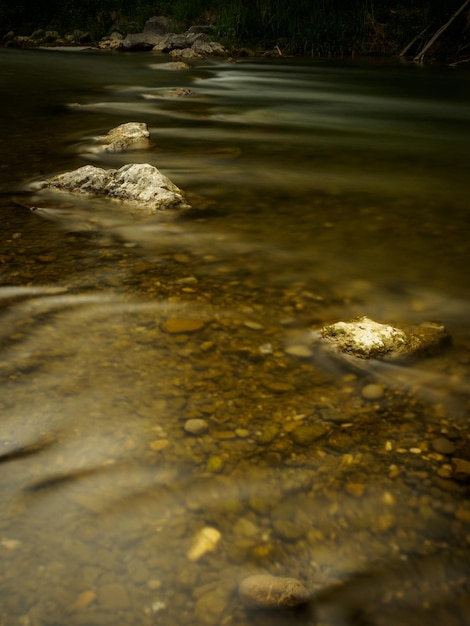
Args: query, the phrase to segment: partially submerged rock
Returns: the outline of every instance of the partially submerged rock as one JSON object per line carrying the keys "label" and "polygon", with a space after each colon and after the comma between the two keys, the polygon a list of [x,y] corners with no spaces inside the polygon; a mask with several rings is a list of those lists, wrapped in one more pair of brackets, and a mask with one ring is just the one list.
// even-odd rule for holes
{"label": "partially submerged rock", "polygon": [[249,608],[268,609],[278,609],[295,607],[307,603],[312,597],[306,588],[299,580],[289,577],[280,577],[267,574],[260,574],[247,577],[240,582],[238,589],[240,598],[244,605]]}
{"label": "partially submerged rock", "polygon": [[364,359],[379,358],[395,359],[421,357],[434,354],[450,343],[450,335],[442,324],[430,322],[402,329],[386,324],[376,322],[366,317],[362,317],[348,322],[340,322],[322,327],[319,332],[313,333],[314,339],[318,340],[336,352]]}
{"label": "partially submerged rock", "polygon": [[153,212],[170,209],[177,209],[181,210],[190,208],[184,199],[183,192],[155,167],[149,164],[128,164],[118,169],[111,169],[107,170],[90,165],[83,166],[73,171],[60,174],[41,182],[36,186],[40,189],[45,189],[97,197],[107,197],[111,199],[131,203],[133,207],[148,212]]}
{"label": "partially submerged rock", "polygon": [[98,136],[94,138],[94,145],[86,147],[85,152],[98,154],[103,153],[113,153],[131,150],[146,149],[150,147],[150,135],[147,124],[139,122],[129,122],[120,125],[110,130],[106,135]]}

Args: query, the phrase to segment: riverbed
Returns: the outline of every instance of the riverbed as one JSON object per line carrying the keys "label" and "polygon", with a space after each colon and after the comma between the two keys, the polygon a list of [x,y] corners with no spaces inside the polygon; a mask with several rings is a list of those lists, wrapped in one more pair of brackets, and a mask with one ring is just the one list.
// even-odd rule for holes
{"label": "riverbed", "polygon": [[[168,57],[146,53],[119,54],[90,51],[0,50],[2,93],[0,151],[0,374],[2,378],[0,401],[0,625],[43,626],[161,626],[413,625],[433,623],[452,626],[470,624],[469,390],[470,348],[470,222],[468,216],[468,151],[470,120],[468,71],[400,63],[394,60],[212,59],[181,70],[167,68]],[[192,209],[179,218],[168,214],[139,216],[117,203],[62,195],[41,198],[30,188],[32,182],[88,163],[114,169],[128,162],[153,164],[185,192]],[[375,361],[352,367],[317,351],[310,338],[323,324],[365,316],[396,325],[436,321],[446,326],[453,344],[432,357],[404,364]],[[243,605],[237,591],[240,580],[257,573],[296,577],[308,588],[313,601],[295,611],[252,611]],[[101,155],[88,151],[91,139],[128,120],[147,123],[153,145],[147,150]],[[194,547],[208,528],[219,538],[195,556]]]}

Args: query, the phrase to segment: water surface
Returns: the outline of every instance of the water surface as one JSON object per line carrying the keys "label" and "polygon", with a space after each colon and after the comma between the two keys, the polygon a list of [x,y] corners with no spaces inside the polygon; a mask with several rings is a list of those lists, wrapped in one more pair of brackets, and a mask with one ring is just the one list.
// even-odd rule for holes
{"label": "water surface", "polygon": [[[0,623],[7,625],[232,625],[468,624],[470,610],[468,569],[470,541],[468,387],[470,355],[469,298],[468,144],[470,121],[468,73],[374,61],[247,60],[237,63],[207,60],[183,72],[162,69],[168,58],[144,54],[1,50],[0,285],[1,322],[0,521]],[[116,168],[127,162],[151,162],[187,193],[194,210],[181,219],[135,216],[119,205],[65,196],[39,199],[26,188],[30,181],[89,163]],[[454,345],[440,355],[407,366],[375,363],[353,370],[324,358],[309,345],[309,329],[360,315],[398,324],[436,320],[447,325]],[[238,581],[254,572],[297,577],[312,591],[313,602],[300,612],[268,614],[244,610],[236,593]],[[91,138],[129,120],[148,123],[153,144],[151,150],[92,159],[86,148]],[[222,537],[213,550],[192,561],[189,551],[202,528],[216,528]],[[184,430],[188,419],[205,420],[207,431],[193,435]],[[369,384],[381,386],[377,398],[366,397]],[[190,95],[175,96],[174,88],[191,89]]]}

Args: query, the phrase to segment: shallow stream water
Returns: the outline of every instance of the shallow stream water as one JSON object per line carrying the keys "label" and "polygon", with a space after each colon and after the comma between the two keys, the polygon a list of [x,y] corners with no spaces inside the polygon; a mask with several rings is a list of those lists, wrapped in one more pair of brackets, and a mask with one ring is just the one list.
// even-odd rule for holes
{"label": "shallow stream water", "polygon": [[[47,626],[169,626],[376,625],[470,625],[469,387],[470,351],[470,225],[468,199],[469,72],[407,65],[389,61],[210,60],[184,70],[163,69],[168,58],[146,54],[102,54],[88,51],[0,50],[0,225],[0,626]],[[128,162],[151,162],[184,191],[194,209],[181,218],[137,216],[118,204],[63,196],[39,199],[26,187],[31,181],[89,163],[116,168]],[[317,353],[310,343],[310,329],[363,315],[396,325],[439,320],[452,335],[453,345],[436,356],[406,365],[371,362],[352,370]],[[246,610],[237,593],[238,581],[257,572],[296,577],[308,587],[313,602],[294,612]],[[99,157],[86,151],[89,140],[128,120],[148,123],[152,141],[151,150]],[[213,549],[195,557],[192,548],[207,527],[221,534]],[[194,418],[206,429],[193,435],[184,428]]]}

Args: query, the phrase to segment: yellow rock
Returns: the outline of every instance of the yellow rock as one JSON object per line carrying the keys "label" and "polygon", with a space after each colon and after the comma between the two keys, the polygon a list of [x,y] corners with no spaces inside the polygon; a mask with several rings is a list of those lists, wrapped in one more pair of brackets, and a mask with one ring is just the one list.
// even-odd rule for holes
{"label": "yellow rock", "polygon": [[205,527],[199,531],[195,537],[192,545],[187,554],[187,558],[191,561],[198,561],[202,556],[208,552],[214,551],[221,537],[221,533],[216,528],[210,527]]}
{"label": "yellow rock", "polygon": [[196,332],[200,330],[205,326],[205,322],[200,319],[172,318],[163,323],[161,327],[164,331],[172,334],[185,333],[189,333]]}
{"label": "yellow rock", "polygon": [[165,439],[158,439],[153,441],[149,444],[151,449],[154,451],[159,451],[164,449],[169,446],[169,441]]}
{"label": "yellow rock", "polygon": [[75,602],[75,608],[79,610],[86,609],[90,605],[91,605],[96,598],[96,593],[91,590],[87,590],[79,594]]}

